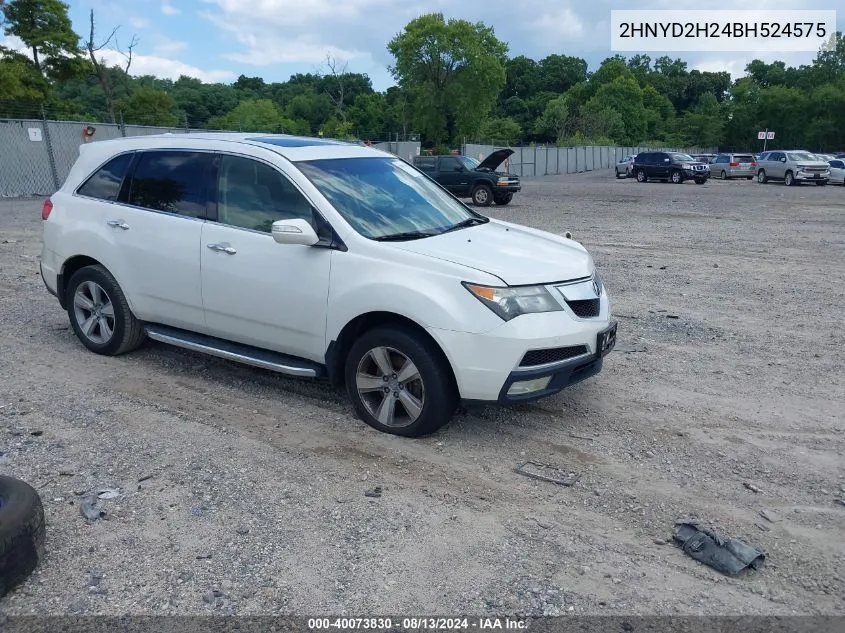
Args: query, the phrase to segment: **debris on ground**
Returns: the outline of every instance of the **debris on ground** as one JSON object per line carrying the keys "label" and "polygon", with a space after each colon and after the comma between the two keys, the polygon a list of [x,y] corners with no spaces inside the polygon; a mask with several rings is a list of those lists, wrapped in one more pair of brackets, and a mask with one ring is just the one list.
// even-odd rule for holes
{"label": "debris on ground", "polygon": [[101,505],[96,495],[87,495],[82,501],[80,505],[80,512],[85,519],[91,522],[104,518],[106,514]]}
{"label": "debris on ground", "polygon": [[365,497],[374,498],[380,498],[382,495],[382,486],[377,486],[372,489],[366,491],[364,494]]}
{"label": "debris on ground", "polygon": [[109,500],[114,499],[120,496],[120,492],[119,488],[107,487],[101,487],[96,490],[96,494],[99,499],[104,500]]}
{"label": "debris on ground", "polygon": [[577,473],[569,472],[552,466],[530,461],[526,461],[515,469],[515,472],[524,476],[534,479],[569,487],[573,486],[581,477]]}
{"label": "debris on ground", "polygon": [[760,488],[755,485],[752,483],[748,482],[744,482],[743,484],[745,488],[755,493],[759,493],[761,492]]}
{"label": "debris on ground", "polygon": [[776,523],[780,521],[780,517],[771,510],[767,509],[762,509],[759,511],[759,515],[768,521],[772,523]]}
{"label": "debris on ground", "polygon": [[683,551],[696,560],[707,565],[724,574],[734,576],[747,568],[760,569],[763,565],[765,558],[765,553],[761,550],[736,539],[726,537],[715,532],[704,528],[697,521],[683,520],[675,523],[674,538]]}

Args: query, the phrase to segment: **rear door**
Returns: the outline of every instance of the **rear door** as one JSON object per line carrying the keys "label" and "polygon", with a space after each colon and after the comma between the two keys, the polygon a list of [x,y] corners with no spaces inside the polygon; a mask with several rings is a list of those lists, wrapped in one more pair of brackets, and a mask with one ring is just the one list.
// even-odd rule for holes
{"label": "rear door", "polygon": [[653,177],[659,179],[668,179],[669,170],[671,162],[669,155],[663,152],[658,152],[651,155],[653,156],[654,164],[652,168],[653,172]]}
{"label": "rear door", "polygon": [[206,216],[210,169],[213,157],[210,153],[186,150],[150,150],[136,153],[130,175],[124,183],[120,204],[111,205],[106,222],[114,259],[114,274],[126,291],[136,315],[140,319],[197,331],[204,330],[203,308],[200,287],[200,244],[202,225]]}

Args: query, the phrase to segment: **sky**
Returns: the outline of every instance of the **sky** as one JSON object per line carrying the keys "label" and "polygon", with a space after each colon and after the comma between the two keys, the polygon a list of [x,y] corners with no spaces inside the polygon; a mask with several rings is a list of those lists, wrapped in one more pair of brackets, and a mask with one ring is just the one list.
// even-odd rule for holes
{"label": "sky", "polygon": [[[330,54],[351,72],[367,73],[377,91],[394,84],[388,68],[392,60],[385,46],[410,20],[424,13],[441,12],[448,18],[456,17],[493,26],[497,37],[508,43],[511,56],[525,55],[539,60],[552,52],[586,58],[591,71],[610,55],[610,9],[633,8],[626,2],[599,0],[322,0],[71,0],[67,0],[74,29],[87,39],[90,9],[95,11],[98,43],[117,26],[117,44],[124,49],[134,34],[138,39],[130,72],[175,79],[184,74],[209,82],[234,82],[239,75],[259,76],[270,82],[287,80],[291,74],[325,70],[325,58]],[[741,76],[747,63],[756,57],[770,62],[780,58],[790,66],[811,62],[815,53],[665,53],[686,60],[690,69],[730,72],[734,77]],[[753,3],[771,9],[836,9],[842,0],[769,0]],[[639,0],[636,9],[678,8],[676,0]],[[101,51],[107,61],[120,64],[124,58],[114,48]],[[837,29],[845,32],[845,9],[837,13]],[[20,42],[8,37],[0,43],[20,49]],[[662,53],[648,53],[654,59]]]}

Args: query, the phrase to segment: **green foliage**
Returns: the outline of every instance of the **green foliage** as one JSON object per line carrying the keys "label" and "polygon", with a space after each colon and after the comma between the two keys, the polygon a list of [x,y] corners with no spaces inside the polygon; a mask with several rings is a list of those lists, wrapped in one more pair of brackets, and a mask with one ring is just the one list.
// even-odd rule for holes
{"label": "green foliage", "polygon": [[[799,147],[819,151],[845,150],[845,38],[837,32],[809,65],[790,67],[783,62],[751,61],[746,76],[733,81],[728,73],[690,70],[684,60],[643,55],[609,57],[590,74],[584,59],[555,53],[537,61],[522,55],[507,59],[508,48],[487,25],[430,14],[412,20],[387,46],[395,61],[391,71],[399,84],[376,93],[367,75],[347,72],[329,57],[321,71],[293,75],[285,82],[268,83],[262,78],[242,75],[232,84],[210,84],[185,76],[175,81],[148,76],[131,77],[120,67],[104,69],[115,100],[115,109],[126,123],[276,132],[378,141],[418,137],[426,146],[448,151],[466,140],[489,140],[499,144],[527,143],[720,146],[745,151],[762,148],[756,140],[757,131],[768,128],[777,134],[770,147]],[[72,30],[65,3],[57,0],[1,0],[3,32],[22,38],[28,48],[27,56],[0,48],[0,117],[39,117],[43,106],[49,117],[105,122],[111,118],[101,81],[86,58],[78,54],[79,38]]]}
{"label": "green foliage", "polygon": [[124,123],[131,124],[157,126],[173,126],[180,123],[175,102],[171,96],[165,92],[151,87],[143,86],[136,89],[128,99],[118,100],[115,104],[116,110],[122,114]]}
{"label": "green foliage", "polygon": [[483,122],[479,132],[479,136],[487,141],[497,145],[514,145],[519,141],[522,135],[522,130],[519,124],[513,119],[506,117],[494,117]]}
{"label": "green foliage", "polygon": [[407,92],[415,125],[435,143],[445,140],[455,141],[463,136],[475,134],[494,104],[506,81],[505,64],[507,45],[496,38],[493,29],[482,24],[456,19],[445,20],[442,14],[428,14],[412,20],[399,35],[389,42],[388,49],[396,61],[391,70],[400,87]]}
{"label": "green foliage", "polygon": [[0,3],[5,21],[4,28],[5,34],[19,37],[32,52],[35,66],[41,72],[47,70],[65,67],[62,58],[66,56],[78,56],[79,36],[73,31],[68,12],[68,5],[58,0],[10,0],[4,4]]}

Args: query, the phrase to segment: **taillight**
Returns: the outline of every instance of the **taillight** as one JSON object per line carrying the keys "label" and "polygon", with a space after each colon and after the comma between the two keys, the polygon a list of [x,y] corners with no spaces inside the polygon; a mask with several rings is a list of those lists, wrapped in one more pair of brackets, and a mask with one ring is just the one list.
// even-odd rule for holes
{"label": "taillight", "polygon": [[751,165],[751,167],[756,167],[757,165],[757,163],[756,162],[752,162]]}
{"label": "taillight", "polygon": [[729,166],[734,167],[738,167],[739,165],[739,163],[737,162],[731,162],[730,161]]}
{"label": "taillight", "polygon": [[48,198],[43,202],[42,213],[42,220],[47,220],[53,208],[53,204],[50,198]]}

